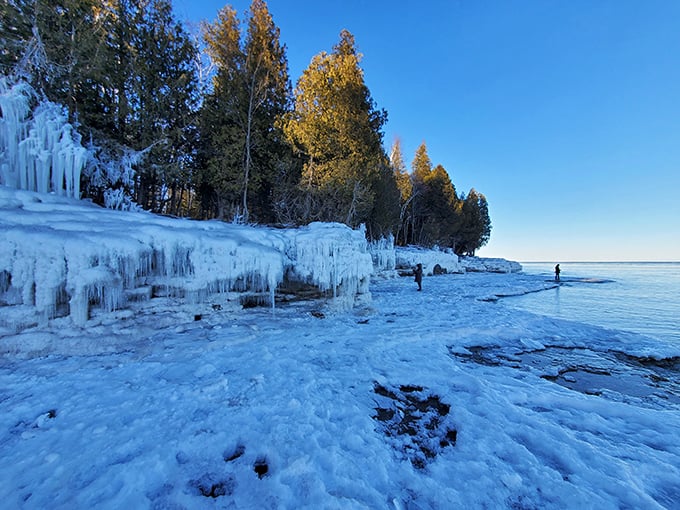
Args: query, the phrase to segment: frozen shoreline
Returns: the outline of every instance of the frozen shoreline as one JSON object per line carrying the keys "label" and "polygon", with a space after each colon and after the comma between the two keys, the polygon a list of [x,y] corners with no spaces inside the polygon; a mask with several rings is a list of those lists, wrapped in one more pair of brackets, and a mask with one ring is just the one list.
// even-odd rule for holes
{"label": "frozen shoreline", "polygon": [[[56,354],[25,360],[0,356],[0,445],[3,455],[1,497],[7,504],[25,508],[130,507],[212,508],[216,506],[299,508],[438,508],[443,503],[471,507],[614,508],[623,507],[671,508],[680,493],[680,406],[677,389],[663,370],[677,375],[677,353],[641,336],[513,311],[481,297],[534,287],[527,275],[471,273],[425,278],[423,292],[416,292],[412,278],[381,279],[372,284],[373,301],[349,312],[316,314],[319,302],[296,301],[276,309],[213,310],[194,321],[195,308],[173,313],[161,309],[147,316],[114,321],[130,328],[115,352],[87,355],[87,346],[116,332],[116,326],[105,321],[93,328],[52,332],[55,341],[71,341],[74,356]],[[598,381],[583,380],[599,362],[610,363],[597,373],[600,383],[626,377],[624,387],[603,385],[600,392],[584,391]],[[623,350],[631,356],[614,364],[610,353]],[[668,367],[653,360],[667,357]]]}
{"label": "frozen shoreline", "polygon": [[[502,298],[555,288],[555,282],[514,271],[507,261],[459,260],[454,254],[389,249],[389,244],[368,248],[362,232],[323,223],[291,232],[209,223],[176,222],[146,215],[111,213],[65,199],[13,192],[0,188],[0,227],[17,251],[0,248],[3,313],[12,310],[20,320],[62,305],[63,312],[20,328],[0,331],[0,498],[9,508],[370,508],[374,509],[497,508],[671,508],[680,498],[680,390],[678,382],[680,347],[636,334],[542,316],[504,306]],[[269,295],[281,279],[298,288],[281,290],[275,307],[247,307],[242,292]],[[444,268],[447,274],[425,277],[419,293],[412,278],[395,276],[422,258],[428,275]],[[124,308],[105,306],[107,292],[117,288],[129,291]],[[95,290],[83,308],[73,301],[77,288]],[[371,278],[376,265],[383,272]]]}

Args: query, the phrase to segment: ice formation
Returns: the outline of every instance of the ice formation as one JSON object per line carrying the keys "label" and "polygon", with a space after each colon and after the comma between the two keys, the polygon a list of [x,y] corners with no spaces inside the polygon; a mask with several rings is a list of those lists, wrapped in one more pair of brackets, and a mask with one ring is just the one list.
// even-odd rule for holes
{"label": "ice formation", "polygon": [[394,271],[396,267],[396,261],[394,241],[394,237],[390,234],[389,236],[369,243],[369,250],[371,254],[375,271],[379,273],[384,273]]}
{"label": "ice formation", "polygon": [[80,175],[86,160],[86,149],[80,145],[80,137],[69,123],[63,107],[45,100],[31,111],[30,103],[34,93],[30,86],[23,81],[10,85],[5,77],[0,77],[0,184],[10,187],[43,193],[53,192],[60,195],[78,198],[80,194]]}
{"label": "ice formation", "polygon": [[463,257],[459,259],[466,272],[485,272],[508,273],[514,273],[522,271],[522,266],[518,262],[510,261],[504,259],[498,258]]}
{"label": "ice formation", "polygon": [[166,218],[142,212],[126,212],[103,209],[90,203],[53,195],[16,190],[0,185],[0,328],[19,330],[55,317],[68,316],[78,325],[85,324],[94,310],[111,311],[124,307],[130,301],[150,299],[155,296],[174,296],[193,302],[202,302],[220,293],[243,292],[264,295],[273,307],[276,288],[287,278],[313,285],[344,302],[352,304],[357,296],[367,293],[373,267],[364,232],[338,224],[316,224],[289,230],[228,224],[217,221],[197,221]]}
{"label": "ice formation", "polygon": [[399,247],[395,249],[396,265],[396,269],[411,269],[415,267],[417,263],[422,263],[424,274],[431,275],[435,272],[435,267],[438,265],[444,272],[451,273],[462,273],[466,271],[460,263],[457,255],[451,250],[427,249],[411,246],[407,247]]}
{"label": "ice formation", "polygon": [[369,293],[370,276],[373,272],[373,263],[368,248],[364,229],[352,230],[343,225],[335,223],[313,223],[305,227],[287,231],[288,237],[291,241],[289,251],[290,258],[296,262],[288,269],[291,279],[315,285],[322,291],[333,291],[333,297],[349,297]]}

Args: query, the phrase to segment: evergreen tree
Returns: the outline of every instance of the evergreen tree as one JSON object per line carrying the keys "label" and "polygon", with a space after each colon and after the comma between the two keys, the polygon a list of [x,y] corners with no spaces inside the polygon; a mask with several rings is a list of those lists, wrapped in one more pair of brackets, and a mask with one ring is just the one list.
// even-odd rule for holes
{"label": "evergreen tree", "polygon": [[462,223],[455,248],[455,252],[459,255],[463,255],[474,256],[476,250],[485,245],[490,238],[491,226],[487,201],[483,194],[477,192],[472,188],[467,197],[462,197]]}
{"label": "evergreen tree", "polygon": [[4,0],[0,4],[0,74],[7,76],[14,74],[22,58],[34,48],[28,47],[33,35],[33,28],[35,24],[35,17],[34,0],[16,0],[12,1]]}
{"label": "evergreen tree", "polygon": [[411,177],[408,173],[403,158],[400,139],[396,138],[390,153],[390,163],[400,195],[400,204],[399,223],[395,242],[402,245],[406,244],[408,239],[408,228],[411,222],[411,202],[413,198],[413,185],[411,181]]}
{"label": "evergreen tree", "polygon": [[389,165],[386,163],[379,168],[379,173],[373,185],[373,189],[375,197],[373,209],[366,225],[369,238],[374,239],[384,238],[397,233],[399,227],[400,207],[400,192],[395,175]]}
{"label": "evergreen tree", "polygon": [[382,146],[382,128],[386,120],[386,111],[377,110],[363,79],[363,72],[359,65],[362,56],[356,51],[354,37],[346,30],[342,30],[338,43],[330,54],[323,52],[315,56],[299,80],[295,92],[295,108],[285,124],[286,133],[304,159],[301,188],[308,197],[297,221],[305,222],[314,219],[343,222],[352,226],[371,221],[371,215],[375,210],[376,188],[387,159]]}
{"label": "evergreen tree", "polygon": [[432,163],[427,152],[426,142],[425,144],[424,140],[416,150],[412,164],[412,173],[414,185],[422,184],[432,171]]}
{"label": "evergreen tree", "polygon": [[413,198],[412,211],[412,243],[428,246],[437,245],[450,246],[454,244],[460,225],[461,204],[448,174],[442,165],[437,165],[433,170],[427,149],[424,141],[416,151],[412,165]]}
{"label": "evergreen tree", "polygon": [[264,0],[255,0],[251,3],[245,40],[242,46],[236,12],[230,7],[223,8],[214,24],[204,25],[204,37],[211,57],[217,67],[213,90],[204,107],[201,133],[205,140],[203,148],[207,170],[204,181],[218,205],[217,217],[238,218],[243,221],[272,221],[274,217],[274,184],[282,171],[279,163],[286,160],[288,147],[283,138],[278,119],[287,111],[290,95],[290,86],[285,48],[279,41],[279,30],[275,25]]}
{"label": "evergreen tree", "polygon": [[181,24],[174,20],[170,0],[151,0],[139,2],[132,18],[134,30],[131,35],[131,45],[134,49],[131,65],[133,71],[130,82],[129,101],[131,112],[128,131],[132,134],[129,144],[133,149],[149,151],[138,169],[136,191],[137,203],[146,209],[158,212],[179,213],[180,197],[189,188],[191,160],[188,156],[192,153],[194,142],[193,115],[197,108],[198,96],[198,83],[194,65],[197,49]]}
{"label": "evergreen tree", "polygon": [[432,171],[432,164],[427,152],[426,144],[424,140],[416,150],[412,163],[412,171],[411,175],[412,187],[412,196],[410,226],[410,236],[409,243],[418,244],[426,244],[423,228],[428,215],[427,200],[428,191],[426,182]]}
{"label": "evergreen tree", "polygon": [[224,219],[237,217],[241,190],[241,171],[243,167],[243,144],[242,131],[239,120],[239,104],[243,104],[244,85],[242,71],[245,58],[240,46],[240,37],[239,24],[236,11],[230,6],[226,6],[218,12],[217,19],[212,23],[203,23],[202,28],[203,37],[209,55],[217,69],[213,81],[213,90],[206,98],[202,108],[200,125],[201,191],[203,206],[207,216]]}
{"label": "evergreen tree", "polygon": [[285,141],[278,121],[288,110],[291,92],[285,48],[280,42],[280,30],[275,25],[264,0],[252,0],[244,51],[245,55],[244,74],[246,101],[242,108],[245,114],[245,152],[243,173],[242,208],[245,222],[249,220],[251,208],[256,220],[273,221],[273,189],[279,173],[276,163],[286,159],[290,148]]}
{"label": "evergreen tree", "polygon": [[452,246],[455,238],[460,228],[460,216],[462,203],[458,199],[455,189],[446,170],[441,165],[437,165],[425,178],[425,186],[426,216],[423,220],[422,241],[429,245]]}
{"label": "evergreen tree", "polygon": [[73,122],[80,126],[102,126],[108,123],[102,119],[104,112],[112,110],[109,96],[114,88],[108,80],[112,70],[111,35],[114,26],[113,11],[110,2],[91,0],[17,0],[12,2],[3,2],[0,12],[0,31],[3,48],[0,52],[0,62],[4,74],[19,74],[49,100],[67,106]]}

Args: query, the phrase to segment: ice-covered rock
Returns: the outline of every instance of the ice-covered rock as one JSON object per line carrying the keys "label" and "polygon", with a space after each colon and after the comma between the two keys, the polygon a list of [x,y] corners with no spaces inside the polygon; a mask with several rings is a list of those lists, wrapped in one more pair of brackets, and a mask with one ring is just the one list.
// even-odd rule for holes
{"label": "ice-covered rock", "polygon": [[393,273],[396,267],[396,255],[393,236],[389,235],[389,236],[369,243],[369,251],[373,261],[374,273],[378,274]]}
{"label": "ice-covered rock", "polygon": [[342,296],[351,297],[361,294],[368,294],[370,278],[373,271],[371,255],[368,249],[364,230],[353,230],[339,223],[320,223],[316,222],[304,227],[285,231],[290,242],[288,252],[289,258],[293,261],[288,269],[288,278],[293,280],[315,285],[322,291],[331,291],[334,297]]}
{"label": "ice-covered rock", "polygon": [[397,247],[395,251],[396,265],[396,269],[412,269],[420,262],[423,266],[423,272],[427,275],[431,275],[438,271],[445,273],[462,273],[466,270],[460,265],[458,256],[451,249],[428,249],[412,246],[407,247]]}
{"label": "ice-covered rock", "polygon": [[466,272],[485,272],[508,273],[514,273],[522,271],[522,266],[517,262],[499,258],[460,257],[460,262]]}
{"label": "ice-covered rock", "polygon": [[94,308],[108,312],[127,306],[128,302],[156,296],[175,296],[190,302],[204,302],[214,295],[229,292],[248,292],[266,296],[266,300],[273,306],[276,289],[287,278],[311,285],[346,304],[352,304],[358,295],[367,295],[372,266],[364,232],[338,224],[314,224],[298,229],[285,230],[228,224],[217,221],[196,221],[163,217],[144,212],[129,212],[104,209],[87,202],[49,194],[42,194],[0,186],[0,327],[15,329],[67,315],[77,324],[85,324]]}

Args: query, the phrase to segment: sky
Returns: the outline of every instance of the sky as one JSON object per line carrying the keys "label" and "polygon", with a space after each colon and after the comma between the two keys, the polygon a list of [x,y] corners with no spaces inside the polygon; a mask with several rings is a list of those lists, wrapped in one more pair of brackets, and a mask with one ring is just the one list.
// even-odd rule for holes
{"label": "sky", "polygon": [[[680,2],[668,1],[468,1],[371,1],[316,2],[300,0],[269,0],[268,7],[286,45],[291,78],[294,85],[315,54],[332,49],[344,27],[354,35],[362,60],[366,83],[377,106],[389,112],[384,139],[387,151],[399,137],[408,167],[418,146],[425,141],[432,164],[445,166],[459,194],[473,188],[487,197],[492,224],[491,240],[477,255],[523,261],[680,261],[680,153]],[[202,20],[214,21],[219,8],[231,4],[244,20],[250,1],[174,0],[176,16],[191,30]]]}

